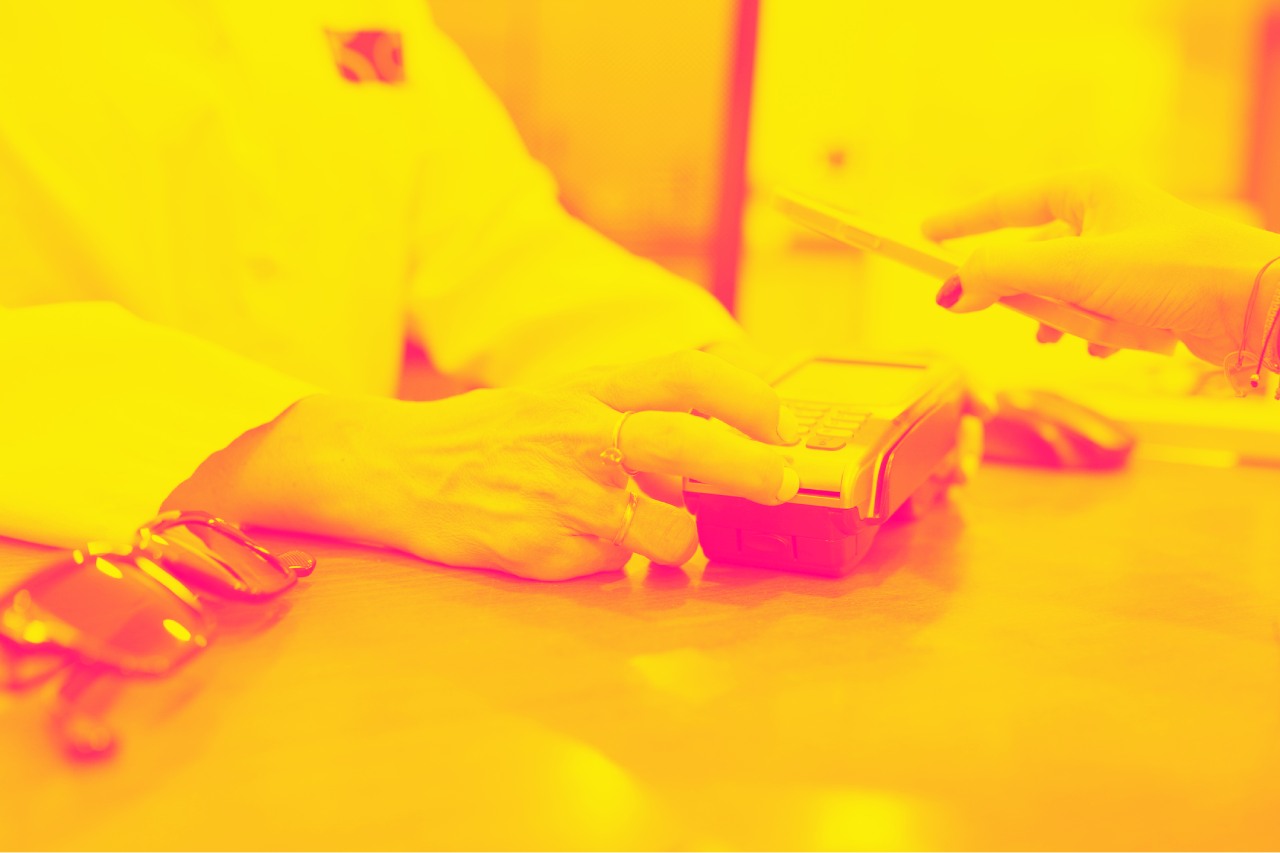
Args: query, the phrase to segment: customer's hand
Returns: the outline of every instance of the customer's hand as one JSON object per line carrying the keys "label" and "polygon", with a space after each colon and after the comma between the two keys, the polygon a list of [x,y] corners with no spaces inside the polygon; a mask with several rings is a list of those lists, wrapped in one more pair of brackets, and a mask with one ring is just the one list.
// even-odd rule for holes
{"label": "customer's hand", "polygon": [[[477,391],[434,402],[406,402],[380,398],[321,395],[302,400],[272,424],[245,436],[209,461],[168,499],[167,506],[199,507],[243,521],[343,537],[398,548],[432,560],[458,565],[500,569],[526,577],[550,580],[621,568],[633,551],[661,563],[680,564],[692,556],[697,544],[693,520],[684,509],[638,494],[633,520],[619,547],[610,543],[624,523],[627,477],[618,464],[602,460],[624,411],[630,411],[617,442],[627,467],[656,477],[687,475],[763,504],[777,504],[796,495],[799,480],[779,443],[796,441],[796,425],[765,381],[708,353],[686,352],[616,369],[597,370],[554,385]],[[690,413],[694,409],[724,421],[751,438]]]}
{"label": "customer's hand", "polygon": [[[1061,300],[1119,320],[1174,332],[1196,355],[1216,363],[1239,347],[1246,306],[1256,273],[1266,262],[1280,254],[1280,235],[1236,223],[1195,209],[1158,190],[1092,171],[1053,178],[1040,184],[999,193],[927,220],[924,234],[937,241],[1015,226],[1045,226],[1038,240],[979,247],[939,293],[938,303],[960,312],[982,309],[1003,295],[1024,291]],[[1265,279],[1255,307],[1248,345],[1257,348],[1262,340],[1261,326],[1280,272],[1279,263]]]}

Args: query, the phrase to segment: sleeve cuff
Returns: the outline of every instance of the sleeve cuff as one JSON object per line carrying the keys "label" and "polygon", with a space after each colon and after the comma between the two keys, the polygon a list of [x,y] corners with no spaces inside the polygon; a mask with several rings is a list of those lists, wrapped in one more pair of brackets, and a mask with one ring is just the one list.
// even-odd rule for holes
{"label": "sleeve cuff", "polygon": [[136,527],[152,517],[164,499],[208,457],[249,430],[275,419],[297,400],[321,390],[187,334],[145,322],[111,303],[76,303],[0,311],[0,397],[5,404],[0,424],[0,535],[67,547],[89,540],[127,541]]}

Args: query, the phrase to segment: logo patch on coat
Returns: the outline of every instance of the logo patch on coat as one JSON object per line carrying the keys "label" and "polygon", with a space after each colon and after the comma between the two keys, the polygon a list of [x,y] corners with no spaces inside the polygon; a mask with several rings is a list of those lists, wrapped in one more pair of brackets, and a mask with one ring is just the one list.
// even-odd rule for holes
{"label": "logo patch on coat", "polygon": [[354,83],[372,83],[397,84],[406,81],[401,32],[381,30],[341,31],[325,30],[338,72],[347,80]]}

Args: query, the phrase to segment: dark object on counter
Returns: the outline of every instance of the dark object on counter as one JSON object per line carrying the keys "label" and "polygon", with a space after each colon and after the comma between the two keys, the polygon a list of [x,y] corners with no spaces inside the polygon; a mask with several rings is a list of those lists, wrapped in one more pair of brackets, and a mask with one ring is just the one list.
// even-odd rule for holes
{"label": "dark object on counter", "polygon": [[986,425],[984,458],[989,461],[1042,467],[1103,470],[1120,468],[1125,465],[1136,443],[1135,435],[1126,427],[1080,404],[1052,392],[1033,390],[999,392],[995,415]]}

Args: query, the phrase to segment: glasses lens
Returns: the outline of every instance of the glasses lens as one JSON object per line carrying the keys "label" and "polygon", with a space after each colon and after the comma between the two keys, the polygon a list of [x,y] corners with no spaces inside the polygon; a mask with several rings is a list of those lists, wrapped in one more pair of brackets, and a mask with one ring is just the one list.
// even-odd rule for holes
{"label": "glasses lens", "polygon": [[180,523],[164,527],[153,534],[153,542],[160,546],[156,552],[158,560],[175,574],[192,583],[214,591],[253,597],[274,595],[293,585],[298,575],[286,564],[278,563],[249,544],[208,525],[199,523]]}
{"label": "glasses lens", "polygon": [[164,674],[208,643],[209,626],[188,589],[144,557],[88,556],[82,564],[67,558],[41,571],[0,599],[0,633],[21,651],[42,654],[62,648],[129,673]]}

